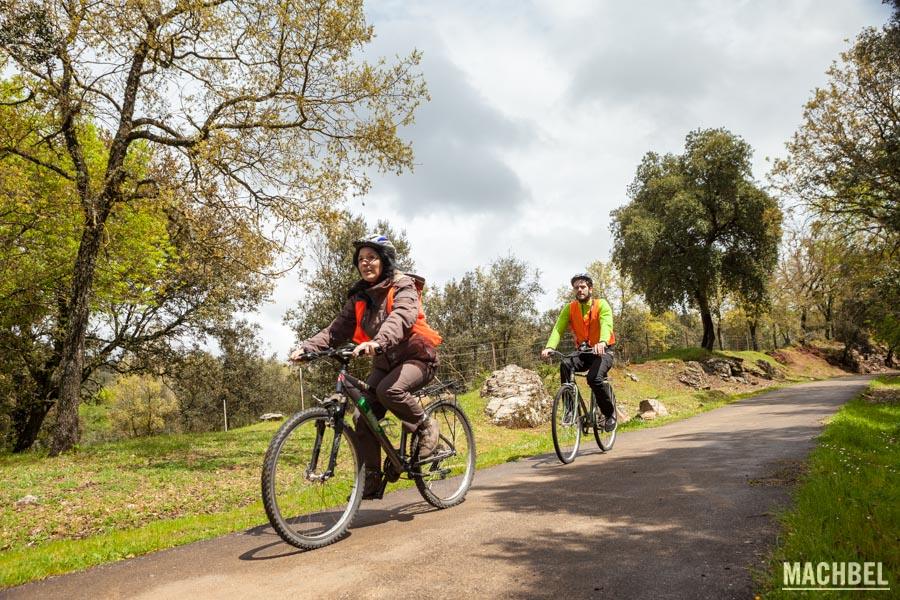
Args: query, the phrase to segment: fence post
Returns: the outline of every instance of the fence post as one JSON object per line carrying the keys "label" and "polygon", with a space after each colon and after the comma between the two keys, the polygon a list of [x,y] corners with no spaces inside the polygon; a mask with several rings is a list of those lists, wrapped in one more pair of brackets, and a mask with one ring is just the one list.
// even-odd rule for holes
{"label": "fence post", "polygon": [[227,408],[226,399],[227,398],[223,397],[223,404],[224,426],[224,431],[227,432],[228,430],[228,425]]}
{"label": "fence post", "polygon": [[493,341],[491,343],[492,360],[493,370],[496,371],[497,369],[497,361],[496,356],[495,345]]}

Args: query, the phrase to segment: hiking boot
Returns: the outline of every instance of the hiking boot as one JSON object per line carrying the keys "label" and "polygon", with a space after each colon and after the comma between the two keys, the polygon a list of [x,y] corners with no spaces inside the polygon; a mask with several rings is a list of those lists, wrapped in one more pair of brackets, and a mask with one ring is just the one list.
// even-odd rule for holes
{"label": "hiking boot", "polygon": [[611,432],[615,430],[617,423],[615,414],[605,417],[605,421],[603,426],[604,432]]}
{"label": "hiking boot", "polygon": [[365,473],[365,479],[362,499],[382,499],[386,483],[381,470],[366,468]]}
{"label": "hiking boot", "polygon": [[437,421],[429,416],[418,428],[418,444],[417,451],[420,459],[429,457],[434,453],[439,441],[439,429]]}

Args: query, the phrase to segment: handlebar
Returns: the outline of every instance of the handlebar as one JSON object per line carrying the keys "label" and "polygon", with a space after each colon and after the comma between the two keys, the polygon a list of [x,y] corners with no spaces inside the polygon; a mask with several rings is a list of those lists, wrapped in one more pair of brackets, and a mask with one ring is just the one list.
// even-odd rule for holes
{"label": "handlebar", "polygon": [[[353,357],[353,353],[357,345],[355,344],[347,344],[338,348],[329,348],[319,351],[304,352],[299,359],[292,361],[296,363],[307,362],[318,360],[322,358],[334,358],[341,362],[347,363]],[[375,350],[375,354],[382,354],[385,350],[380,346]]]}
{"label": "handlebar", "polygon": [[582,344],[574,351],[567,354],[562,353],[554,349],[551,349],[550,356],[562,360],[571,359],[583,354],[593,354],[593,348],[587,344]]}

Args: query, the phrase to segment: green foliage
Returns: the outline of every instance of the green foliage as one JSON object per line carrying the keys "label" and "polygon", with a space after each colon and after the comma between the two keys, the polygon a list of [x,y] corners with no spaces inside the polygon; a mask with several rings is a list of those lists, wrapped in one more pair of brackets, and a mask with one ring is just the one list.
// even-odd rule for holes
{"label": "green foliage", "polygon": [[776,201],[756,186],[751,178],[749,144],[722,128],[692,131],[686,138],[684,154],[659,156],[651,151],[645,156],[629,189],[630,204],[613,211],[614,252],[613,259],[619,269],[630,277],[653,310],[660,312],[679,304],[688,304],[699,308],[704,324],[704,347],[712,348],[711,300],[720,290],[739,295],[749,302],[760,303],[766,300],[768,278],[777,261],[782,215]]}
{"label": "green foliage", "polygon": [[109,389],[113,399],[109,415],[113,427],[126,437],[143,437],[161,433],[167,430],[177,407],[177,402],[173,393],[163,383],[160,379],[146,375],[129,375],[121,378]]}
{"label": "green foliage", "polygon": [[900,24],[896,20],[881,30],[867,28],[860,33],[851,49],[841,55],[841,61],[828,70],[829,82],[826,87],[816,89],[811,100],[805,106],[803,124],[788,144],[789,156],[775,163],[775,182],[786,195],[797,199],[844,232],[861,232],[895,249],[900,241],[900,182],[896,175],[900,170],[900,45]]}
{"label": "green foliage", "polygon": [[[160,362],[181,336],[227,321],[234,310],[252,308],[266,291],[266,276],[276,250],[293,251],[288,241],[314,221],[329,220],[346,196],[368,190],[370,168],[398,172],[412,165],[411,145],[398,137],[398,128],[411,123],[415,109],[427,96],[415,52],[391,65],[363,63],[360,50],[374,38],[360,1],[216,2],[81,4],[53,11],[30,0],[7,0],[0,15],[0,64],[11,78],[0,92],[0,155],[4,201],[15,202],[11,229],[0,234],[14,251],[0,256],[0,276],[14,264],[15,255],[33,251],[28,229],[38,218],[29,213],[27,201],[40,198],[57,204],[44,212],[72,222],[48,223],[64,232],[57,247],[46,244],[38,264],[23,265],[25,288],[0,289],[0,303],[13,295],[20,314],[11,326],[10,344],[26,364],[7,369],[35,389],[23,391],[31,406],[16,401],[11,420],[17,450],[31,446],[50,407],[55,407],[52,453],[65,451],[78,442],[78,410],[84,377],[105,362],[120,362],[126,352],[140,355],[136,362]],[[40,282],[58,282],[59,288],[46,295]],[[268,239],[272,224],[277,224],[282,240]],[[39,243],[54,238],[41,233]]]}
{"label": "green foliage", "polygon": [[495,355],[498,366],[510,362],[514,356],[518,359],[535,355],[535,349],[531,347],[538,336],[546,335],[547,331],[538,328],[537,297],[542,291],[539,271],[532,271],[526,262],[511,256],[495,259],[488,267],[479,267],[465,273],[461,278],[448,281],[441,290],[434,290],[426,296],[426,310],[430,324],[444,336],[442,348],[442,361],[452,373],[469,379],[492,365]]}

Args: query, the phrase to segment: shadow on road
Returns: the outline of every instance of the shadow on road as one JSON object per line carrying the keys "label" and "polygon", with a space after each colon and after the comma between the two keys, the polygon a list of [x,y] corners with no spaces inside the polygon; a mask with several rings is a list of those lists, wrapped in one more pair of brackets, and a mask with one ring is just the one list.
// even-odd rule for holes
{"label": "shadow on road", "polygon": [[[523,516],[521,531],[492,541],[488,560],[516,565],[531,574],[516,591],[521,597],[546,597],[550,595],[608,598],[753,598],[752,568],[764,568],[765,557],[778,538],[773,514],[787,504],[793,478],[782,476],[786,464],[799,464],[809,452],[822,425],[813,415],[829,416],[847,395],[840,385],[803,397],[750,399],[698,422],[709,423],[709,430],[696,431],[685,422],[641,433],[656,438],[652,451],[621,456],[625,436],[611,453],[588,459],[591,453],[580,454],[574,466],[555,465],[546,456],[531,458],[534,477],[527,481],[497,481],[485,490],[498,513],[513,512]],[[556,516],[553,528],[533,529],[527,525],[530,515]],[[735,428],[726,419],[748,409],[758,418]],[[847,386],[860,387],[858,382],[847,381]]]}

